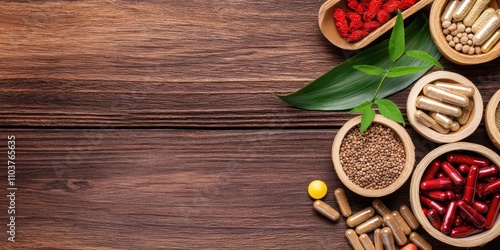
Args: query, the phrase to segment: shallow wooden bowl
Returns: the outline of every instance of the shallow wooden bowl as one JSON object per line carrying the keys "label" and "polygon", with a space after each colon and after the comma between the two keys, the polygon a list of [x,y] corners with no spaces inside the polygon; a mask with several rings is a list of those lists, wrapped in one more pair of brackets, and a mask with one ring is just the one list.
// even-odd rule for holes
{"label": "shallow wooden bowl", "polygon": [[[460,141],[473,133],[477,128],[481,122],[483,111],[483,100],[477,88],[470,80],[459,74],[447,71],[437,71],[426,75],[417,81],[412,88],[407,99],[407,117],[411,125],[419,134],[432,141],[439,143],[447,143]],[[451,131],[447,134],[441,134],[430,128],[425,126],[416,120],[415,115],[416,109],[416,98],[421,95],[423,95],[422,90],[425,85],[437,81],[437,80],[441,81],[457,83],[473,87],[475,91],[474,95],[472,96],[472,100],[474,103],[474,107],[467,123],[461,126],[460,130],[453,132]]]}
{"label": "shallow wooden bowl", "polygon": [[[328,0],[319,8],[318,19],[320,29],[324,36],[334,45],[340,48],[348,50],[357,50],[366,46],[389,30],[394,26],[397,17],[394,17],[389,21],[367,35],[366,37],[359,41],[354,43],[350,43],[340,36],[334,23],[333,14],[333,10],[338,7],[346,10],[347,0]],[[405,18],[413,14],[433,1],[434,0],[420,0],[411,7],[402,12],[403,18]]]}
{"label": "shallow wooden bowl", "polygon": [[500,219],[497,219],[492,228],[481,233],[462,238],[453,238],[440,232],[440,231],[434,228],[423,213],[419,197],[420,182],[425,170],[433,160],[449,152],[456,151],[466,151],[475,153],[489,159],[495,165],[499,166],[500,162],[500,157],[490,149],[481,145],[467,142],[457,142],[455,143],[445,144],[429,152],[420,162],[417,166],[412,176],[410,187],[410,203],[415,216],[425,230],[433,237],[438,240],[447,244],[459,247],[474,247],[483,245],[500,235]]}
{"label": "shallow wooden bowl", "polygon": [[405,164],[399,177],[390,185],[382,189],[372,190],[374,189],[366,189],[358,186],[351,181],[343,170],[339,155],[342,142],[347,133],[354,127],[360,124],[361,120],[361,116],[358,116],[346,122],[337,133],[334,139],[332,147],[332,159],[335,170],[339,178],[346,187],[355,193],[367,197],[379,197],[387,195],[394,192],[404,184],[412,173],[415,161],[415,152],[413,143],[409,135],[403,127],[397,123],[382,116],[377,114],[375,117],[373,122],[383,125],[392,129],[399,137],[404,146],[405,156]]}
{"label": "shallow wooden bowl", "polygon": [[485,114],[485,123],[488,135],[490,139],[497,148],[500,149],[500,129],[497,127],[496,122],[496,111],[499,105],[500,99],[500,90],[498,90],[493,96],[490,100],[487,106]]}
{"label": "shallow wooden bowl", "polygon": [[[429,25],[431,36],[436,46],[443,56],[452,62],[457,64],[466,65],[481,64],[492,60],[500,56],[500,43],[497,43],[489,52],[477,55],[470,55],[459,52],[454,49],[455,48],[450,47],[445,37],[442,32],[442,28],[440,19],[448,1],[444,0],[436,0],[432,5],[429,16]],[[500,4],[500,0],[491,0],[488,6],[498,9]]]}

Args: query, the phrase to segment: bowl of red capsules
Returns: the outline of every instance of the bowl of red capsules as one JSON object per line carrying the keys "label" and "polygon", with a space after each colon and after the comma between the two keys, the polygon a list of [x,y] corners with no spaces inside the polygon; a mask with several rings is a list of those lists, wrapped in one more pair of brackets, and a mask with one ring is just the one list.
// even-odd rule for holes
{"label": "bowl of red capsules", "polygon": [[466,142],[457,142],[440,146],[426,155],[416,167],[411,180],[410,189],[410,202],[415,216],[425,230],[436,239],[447,244],[459,247],[472,247],[481,246],[495,239],[500,233],[500,219],[497,218],[500,207],[500,178],[499,174],[500,156],[490,149],[482,145]]}

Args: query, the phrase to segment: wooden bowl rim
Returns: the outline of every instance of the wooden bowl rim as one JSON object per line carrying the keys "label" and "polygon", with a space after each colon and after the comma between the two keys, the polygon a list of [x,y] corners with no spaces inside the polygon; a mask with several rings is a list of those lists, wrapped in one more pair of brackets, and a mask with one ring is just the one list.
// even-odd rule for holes
{"label": "wooden bowl rim", "polygon": [[405,150],[405,164],[399,177],[390,185],[384,188],[376,190],[362,188],[353,183],[344,172],[338,156],[340,151],[340,147],[345,136],[352,128],[361,123],[361,116],[358,116],[351,119],[344,124],[337,133],[334,139],[332,147],[332,159],[335,170],[339,178],[345,186],[356,194],[367,197],[381,197],[392,193],[402,186],[408,179],[412,173],[415,161],[415,149],[410,136],[402,126],[395,122],[377,114],[374,119],[374,123],[380,124],[390,128],[399,136]]}
{"label": "wooden bowl rim", "polygon": [[[446,71],[435,71],[424,76],[417,81],[411,89],[407,99],[407,118],[412,127],[421,135],[430,140],[437,143],[447,143],[459,141],[471,135],[478,127],[481,121],[483,112],[483,101],[478,89],[469,79],[457,73]],[[473,112],[473,116],[469,118],[469,121],[458,131],[445,134],[439,133],[432,129],[425,126],[416,120],[414,116],[416,109],[416,99],[419,95],[426,84],[436,81],[437,80],[448,80],[473,87],[475,92],[472,98],[474,103]]]}
{"label": "wooden bowl rim", "polygon": [[414,215],[425,230],[433,237],[438,240],[447,244],[459,247],[474,247],[486,244],[500,235],[500,219],[497,219],[492,228],[486,231],[470,236],[462,238],[453,238],[442,233],[433,227],[422,212],[421,205],[419,198],[420,181],[425,170],[430,163],[435,159],[446,153],[457,150],[466,151],[471,151],[487,158],[499,167],[500,165],[500,156],[490,149],[484,146],[478,144],[467,142],[454,142],[456,143],[445,144],[433,150],[426,155],[415,168],[410,185],[410,202]]}
{"label": "wooden bowl rim", "polygon": [[496,125],[496,110],[499,105],[500,99],[500,88],[493,96],[488,103],[485,114],[485,123],[488,135],[490,139],[497,148],[500,149],[500,133],[499,129]]}

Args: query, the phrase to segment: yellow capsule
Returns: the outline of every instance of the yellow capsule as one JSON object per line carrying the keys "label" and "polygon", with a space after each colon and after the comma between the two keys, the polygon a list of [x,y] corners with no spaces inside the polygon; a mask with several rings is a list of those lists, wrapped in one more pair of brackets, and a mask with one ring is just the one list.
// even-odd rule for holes
{"label": "yellow capsule", "polygon": [[394,241],[393,234],[390,228],[388,227],[384,227],[381,232],[382,243],[383,243],[385,249],[388,250],[396,250],[395,244]]}
{"label": "yellow capsule", "polygon": [[377,215],[376,215],[359,225],[355,228],[356,233],[361,234],[365,233],[369,233],[383,225],[383,220],[381,216]]}
{"label": "yellow capsule", "polygon": [[314,209],[326,217],[332,220],[333,221],[337,221],[340,217],[340,215],[338,211],[337,211],[326,203],[320,200],[316,200],[313,204]]}
{"label": "yellow capsule", "polygon": [[348,241],[354,250],[363,250],[364,248],[360,241],[359,240],[358,236],[354,230],[350,229],[348,229],[347,231],[346,229],[345,235]]}
{"label": "yellow capsule", "polygon": [[497,44],[500,39],[500,29],[497,29],[490,38],[481,46],[481,50],[483,53],[487,53],[488,52]]}
{"label": "yellow capsule", "polygon": [[449,21],[451,22],[453,18],[453,15],[454,11],[456,8],[460,3],[460,1],[458,0],[450,0],[444,10],[440,20],[442,21],[440,22]]}
{"label": "yellow capsule", "polygon": [[375,209],[372,207],[370,206],[350,216],[346,219],[346,223],[348,227],[355,227],[360,224],[366,221],[370,218],[375,214]]}
{"label": "yellow capsule", "polygon": [[478,32],[491,17],[493,15],[496,13],[494,8],[486,8],[488,9],[484,10],[478,18],[471,27],[471,30],[474,34]]}
{"label": "yellow capsule", "polygon": [[468,97],[472,97],[475,92],[474,88],[471,87],[466,85],[456,83],[440,82],[438,81],[434,83],[435,86],[439,88],[444,89],[450,92],[463,95]]}
{"label": "yellow capsule", "polygon": [[439,124],[445,128],[449,129],[452,125],[454,121],[447,116],[439,113],[434,112],[430,112],[429,115]]}
{"label": "yellow capsule", "polygon": [[473,0],[462,0],[455,10],[453,14],[453,20],[456,22],[461,21],[468,13],[472,7],[475,1]]}
{"label": "yellow capsule", "polygon": [[405,235],[409,235],[412,231],[412,230],[401,215],[398,211],[394,210],[392,213],[392,215],[396,220],[400,226]]}
{"label": "yellow capsule", "polygon": [[412,212],[410,208],[409,209],[406,205],[402,205],[399,210],[399,211],[401,215],[405,220],[411,229],[416,230],[418,229],[420,225],[417,219]]}
{"label": "yellow capsule", "polygon": [[359,237],[359,241],[360,241],[365,250],[375,250],[373,243],[367,234],[361,234]]}
{"label": "yellow capsule", "polygon": [[432,246],[422,237],[417,233],[416,232],[412,232],[409,237],[410,241],[414,243],[419,249],[424,250],[432,250]]}
{"label": "yellow capsule", "polygon": [[375,250],[384,250],[384,247],[382,242],[381,231],[383,231],[379,228],[377,228],[374,232],[374,242]]}
{"label": "yellow capsule", "polygon": [[351,208],[346,196],[345,191],[341,188],[337,188],[334,192],[334,196],[339,207],[340,211],[344,217],[348,217],[351,216],[352,212]]}
{"label": "yellow capsule", "polygon": [[460,125],[457,121],[453,121],[452,125],[449,129],[451,130],[449,131],[455,132],[459,130],[461,126]]}
{"label": "yellow capsule", "polygon": [[392,214],[389,214],[384,216],[383,220],[384,224],[390,228],[393,234],[393,236],[396,242],[399,246],[404,246],[407,242],[407,238],[401,227],[395,218]]}
{"label": "yellow capsule", "polygon": [[379,199],[375,199],[372,203],[372,205],[375,209],[375,210],[379,215],[384,216],[391,213],[391,209],[390,211],[385,204]]}
{"label": "yellow capsule", "polygon": [[471,9],[467,15],[465,16],[463,20],[463,24],[468,27],[472,26],[473,24],[477,19],[486,7],[490,1],[491,0],[477,0],[473,5]]}
{"label": "yellow capsule", "polygon": [[437,112],[455,117],[456,117],[460,116],[462,112],[460,108],[447,104],[441,102],[431,98],[424,96],[419,96],[416,100],[416,104],[417,108],[418,108],[429,111]]}
{"label": "yellow capsule", "polygon": [[464,95],[458,94],[442,89],[431,84],[427,84],[423,89],[423,92],[425,96],[432,98],[438,101],[442,102],[456,106],[463,107],[467,105],[469,101],[468,97]]}
{"label": "yellow capsule", "polygon": [[460,125],[464,125],[467,123],[472,112],[474,107],[474,102],[471,101],[467,106],[462,109],[462,113],[457,119]]}
{"label": "yellow capsule", "polygon": [[472,40],[475,45],[482,45],[486,40],[490,38],[493,34],[500,26],[500,18],[498,14],[494,14],[478,32],[474,35]]}

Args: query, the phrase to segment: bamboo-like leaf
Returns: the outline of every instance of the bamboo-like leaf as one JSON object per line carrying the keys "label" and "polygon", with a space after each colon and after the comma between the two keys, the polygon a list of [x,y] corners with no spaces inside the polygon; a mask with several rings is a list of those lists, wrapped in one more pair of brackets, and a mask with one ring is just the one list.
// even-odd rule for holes
{"label": "bamboo-like leaf", "polygon": [[363,111],[366,107],[370,107],[371,109],[372,103],[373,102],[367,101],[364,102],[353,108],[350,112],[351,114],[356,113],[362,113]]}
{"label": "bamboo-like leaf", "polygon": [[386,99],[376,99],[374,102],[377,106],[379,110],[380,114],[387,118],[402,124],[404,126],[406,125],[405,124],[403,116],[401,112],[395,103],[390,100]]}
{"label": "bamboo-like leaf", "polygon": [[384,75],[386,71],[376,66],[368,65],[357,65],[352,67],[366,74],[371,75]]}
{"label": "bamboo-like leaf", "polygon": [[432,67],[430,66],[399,66],[388,69],[387,77],[398,77],[410,74],[418,73],[418,72],[430,69]]}
{"label": "bamboo-like leaf", "polygon": [[365,107],[365,109],[363,110],[360,127],[360,132],[362,133],[366,131],[367,129],[371,124],[374,119],[375,115],[375,111],[371,107]]}
{"label": "bamboo-like leaf", "polygon": [[420,59],[428,62],[441,69],[442,70],[444,70],[443,66],[433,57],[426,52],[425,51],[415,50],[408,50],[410,51],[406,51],[405,55]]}
{"label": "bamboo-like leaf", "polygon": [[[336,66],[306,86],[291,94],[278,97],[289,104],[299,108],[310,110],[343,110],[350,109],[365,101],[371,100],[376,89],[381,80],[377,78],[366,74],[353,68],[354,65],[366,64],[373,65],[382,68],[388,68],[393,63],[388,57],[388,39],[378,44],[370,47],[351,58]],[[405,30],[406,36],[406,50],[422,50],[427,52],[437,60],[441,56],[430,36],[427,19],[423,15],[419,15]],[[423,75],[426,71],[422,71],[417,73],[396,78],[387,78],[376,97],[383,98],[405,88]],[[405,57],[399,59],[395,66],[405,65],[418,66],[430,65],[426,62],[412,57]]]}
{"label": "bamboo-like leaf", "polygon": [[403,55],[405,47],[405,36],[404,23],[402,15],[400,11],[398,10],[396,21],[394,26],[392,30],[391,36],[389,42],[389,55],[392,61],[396,61],[397,60]]}

